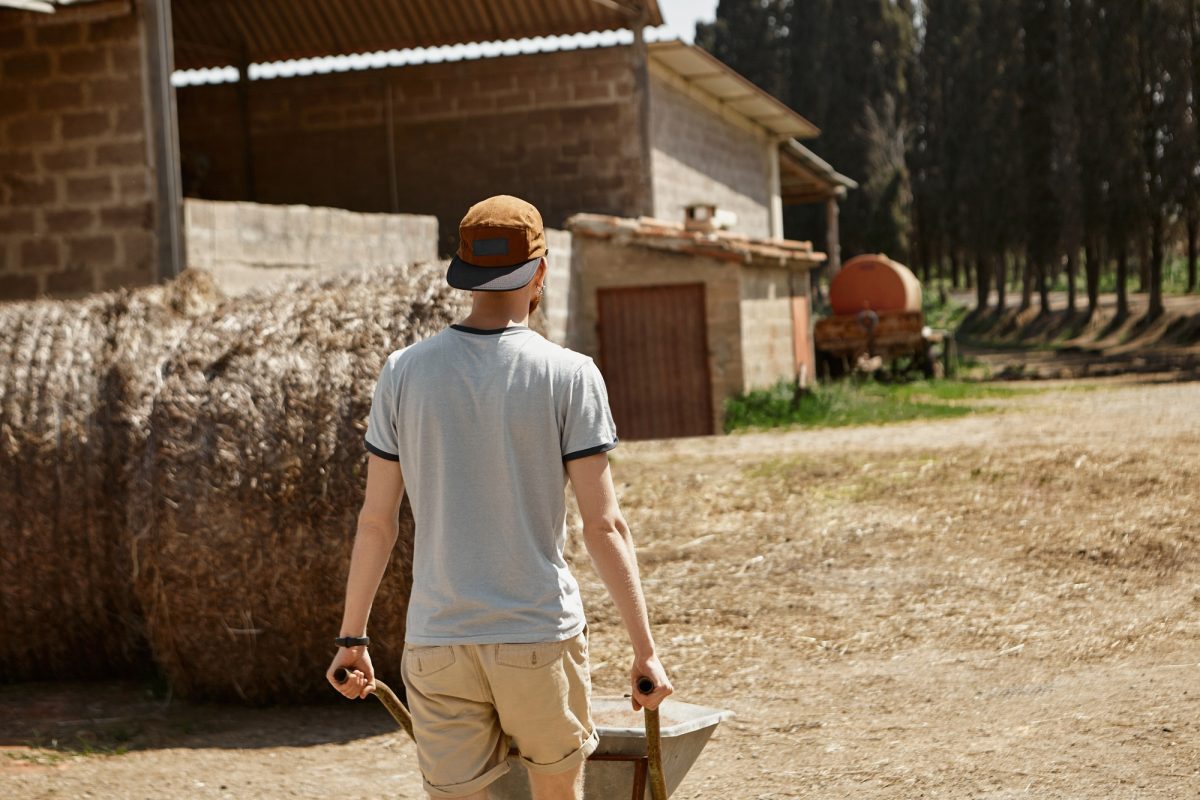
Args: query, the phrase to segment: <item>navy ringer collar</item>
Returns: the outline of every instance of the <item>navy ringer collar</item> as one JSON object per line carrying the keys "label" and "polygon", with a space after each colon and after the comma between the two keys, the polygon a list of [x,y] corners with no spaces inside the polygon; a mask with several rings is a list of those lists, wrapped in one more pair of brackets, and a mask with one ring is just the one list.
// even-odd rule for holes
{"label": "navy ringer collar", "polygon": [[528,330],[528,326],[518,325],[512,325],[504,328],[494,329],[483,329],[457,324],[450,324],[450,328],[465,333],[477,335],[498,335],[510,331],[517,331]]}

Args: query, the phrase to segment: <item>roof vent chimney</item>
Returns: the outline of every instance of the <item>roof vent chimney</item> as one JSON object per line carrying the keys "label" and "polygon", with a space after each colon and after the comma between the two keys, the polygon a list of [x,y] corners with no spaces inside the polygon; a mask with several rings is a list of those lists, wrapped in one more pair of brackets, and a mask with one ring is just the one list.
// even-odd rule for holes
{"label": "roof vent chimney", "polygon": [[689,230],[704,231],[727,230],[736,225],[737,221],[736,213],[718,208],[715,204],[707,203],[693,203],[685,206],[685,228]]}

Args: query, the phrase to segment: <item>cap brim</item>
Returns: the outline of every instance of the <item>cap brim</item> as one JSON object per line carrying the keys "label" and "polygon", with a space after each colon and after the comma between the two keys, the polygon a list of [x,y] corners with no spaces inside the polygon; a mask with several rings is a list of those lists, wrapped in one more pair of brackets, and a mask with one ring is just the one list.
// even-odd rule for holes
{"label": "cap brim", "polygon": [[455,256],[450,263],[446,275],[447,282],[454,288],[473,291],[512,291],[524,287],[533,279],[542,256],[536,257],[526,262],[510,267],[481,267],[467,263]]}

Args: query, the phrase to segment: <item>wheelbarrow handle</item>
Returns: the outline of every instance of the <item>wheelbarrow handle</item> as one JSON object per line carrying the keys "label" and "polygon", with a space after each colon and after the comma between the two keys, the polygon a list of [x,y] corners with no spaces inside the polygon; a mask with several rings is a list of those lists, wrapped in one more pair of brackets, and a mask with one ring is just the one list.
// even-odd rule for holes
{"label": "wheelbarrow handle", "polygon": [[[376,677],[375,682],[376,687],[374,694],[397,723],[404,729],[411,739],[415,740],[411,716],[407,709],[388,685]],[[345,683],[349,676],[349,671],[343,667],[338,667],[334,672],[334,680],[340,684]]]}
{"label": "wheelbarrow handle", "polygon": [[[652,800],[667,800],[667,793],[665,785],[665,778],[662,767],[662,761],[659,710],[643,707],[647,742],[647,751],[650,791]],[[650,695],[656,688],[654,681],[645,675],[637,680],[636,687],[638,691],[644,695]]]}

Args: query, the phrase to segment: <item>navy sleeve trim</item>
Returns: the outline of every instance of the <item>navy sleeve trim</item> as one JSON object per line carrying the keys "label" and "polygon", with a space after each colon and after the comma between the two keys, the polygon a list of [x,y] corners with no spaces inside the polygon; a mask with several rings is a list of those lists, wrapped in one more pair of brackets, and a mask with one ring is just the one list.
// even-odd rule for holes
{"label": "navy sleeve trim", "polygon": [[603,444],[566,454],[561,458],[564,462],[581,458],[610,451],[617,447],[619,440],[615,438],[613,442]]}
{"label": "navy sleeve trim", "polygon": [[369,440],[363,439],[367,450],[371,453],[381,458],[391,461],[398,462],[400,457],[396,454],[389,453],[375,446]]}

